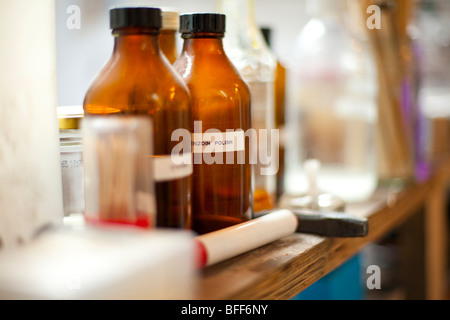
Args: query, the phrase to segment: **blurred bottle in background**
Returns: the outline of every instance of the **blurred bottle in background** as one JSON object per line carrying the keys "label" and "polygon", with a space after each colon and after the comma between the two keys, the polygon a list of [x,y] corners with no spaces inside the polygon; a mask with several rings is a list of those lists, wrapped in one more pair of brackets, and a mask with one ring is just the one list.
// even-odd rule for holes
{"label": "blurred bottle in background", "polygon": [[371,196],[377,185],[377,155],[375,142],[377,117],[377,76],[375,64],[369,46],[363,41],[352,34],[344,17],[348,12],[346,0],[306,0],[306,8],[310,18],[299,34],[293,52],[288,79],[287,142],[289,146],[286,150],[287,163],[286,186],[286,195],[305,194],[308,190],[307,174],[304,167],[306,160],[318,160],[321,169],[317,176],[317,187],[324,192],[334,195],[346,202],[357,202],[365,200]]}
{"label": "blurred bottle in background", "polygon": [[77,215],[84,213],[84,186],[83,153],[82,133],[81,124],[84,112],[82,106],[59,106],[57,109],[59,124],[60,150],[63,198],[64,212],[64,216]]}
{"label": "blurred bottle in background", "polygon": [[[415,180],[415,164],[417,156],[416,149],[416,127],[417,107],[415,94],[419,81],[415,54],[412,48],[408,33],[408,27],[410,20],[412,5],[412,1],[383,0],[377,4],[378,12],[375,17],[379,20],[378,27],[370,29],[367,34],[375,58],[378,76],[378,119],[376,135],[379,185],[387,188],[396,193]],[[361,0],[361,14],[367,18],[366,8],[374,4],[372,0]]]}
{"label": "blurred bottle in background", "polygon": [[[279,166],[277,174],[276,189],[276,199],[278,200],[284,192],[285,160],[285,145],[284,141],[285,135],[285,115],[286,81],[286,68],[278,57],[277,62],[275,77],[274,95],[275,103],[275,126],[279,131]],[[261,30],[269,48],[272,48],[272,29],[269,27],[262,27]]]}
{"label": "blurred bottle in background", "polygon": [[159,42],[160,48],[162,52],[166,57],[172,65],[178,59],[179,53],[177,47],[177,40],[179,24],[179,13],[175,9],[165,8],[161,8],[162,12],[162,25],[161,32],[159,38]]}
{"label": "blurred bottle in background", "polygon": [[[217,6],[219,11],[227,16],[227,32],[223,41],[225,52],[249,86],[251,94],[252,128],[256,130],[268,129],[268,143],[258,143],[258,149],[256,153],[258,157],[258,161],[254,168],[254,213],[275,207],[276,189],[276,174],[265,175],[263,169],[271,166],[263,163],[260,158],[260,154],[269,155],[278,162],[278,150],[271,150],[270,130],[275,128],[274,85],[277,59],[266,43],[259,27],[256,23],[253,0],[217,0]],[[262,137],[258,133],[258,140]]]}
{"label": "blurred bottle in background", "polygon": [[422,79],[418,94],[418,102],[422,113],[425,119],[425,128],[426,136],[423,143],[424,147],[425,160],[431,165],[436,164],[450,154],[450,23],[448,18],[450,14],[450,2],[443,0],[425,0],[417,9],[416,21],[413,32],[415,40],[419,44],[421,61]]}
{"label": "blurred bottle in background", "polygon": [[429,167],[425,155],[425,124],[422,110],[420,106],[419,95],[420,88],[423,84],[423,65],[422,46],[418,40],[417,24],[416,15],[418,2],[410,1],[401,1],[395,0],[394,7],[397,24],[398,51],[400,58],[400,63],[399,68],[401,72],[401,96],[402,113],[407,125],[407,131],[410,137],[411,145],[413,171],[413,175],[414,180],[422,180],[427,178],[429,174]]}

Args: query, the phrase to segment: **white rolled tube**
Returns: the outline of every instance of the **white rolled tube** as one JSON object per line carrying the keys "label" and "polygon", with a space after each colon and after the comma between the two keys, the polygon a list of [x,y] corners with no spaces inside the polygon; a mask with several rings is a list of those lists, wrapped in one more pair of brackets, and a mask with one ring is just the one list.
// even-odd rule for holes
{"label": "white rolled tube", "polygon": [[297,230],[298,220],[294,213],[288,210],[281,209],[246,222],[216,231],[197,236],[196,239],[199,242],[201,254],[201,266],[209,266],[222,261],[257,248],[277,240],[294,233]]}

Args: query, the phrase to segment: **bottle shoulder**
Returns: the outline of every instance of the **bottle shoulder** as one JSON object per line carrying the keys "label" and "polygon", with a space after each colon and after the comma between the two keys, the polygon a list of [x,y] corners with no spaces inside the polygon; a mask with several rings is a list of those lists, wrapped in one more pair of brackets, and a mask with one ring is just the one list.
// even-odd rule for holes
{"label": "bottle shoulder", "polygon": [[256,29],[250,34],[234,33],[224,39],[224,45],[225,51],[229,58],[239,71],[242,76],[248,81],[272,82],[274,79],[278,60],[275,54],[266,44],[260,33]]}
{"label": "bottle shoulder", "polygon": [[188,85],[190,91],[195,90],[217,91],[220,90],[239,90],[245,93],[250,92],[247,84],[233,63],[225,54],[206,56],[195,56],[182,53],[174,66],[176,70]]}
{"label": "bottle shoulder", "polygon": [[[206,122],[210,127],[222,130],[236,126],[240,128],[246,129],[250,128],[250,116],[251,96],[249,87],[231,62],[215,63],[211,60],[207,61],[203,59],[191,59],[182,55],[175,65],[176,70],[180,73],[187,84],[191,94],[192,100],[192,115],[195,119],[199,119]],[[233,125],[236,120],[238,122]]]}
{"label": "bottle shoulder", "polygon": [[94,79],[85,94],[84,103],[85,112],[90,113],[113,113],[133,110],[154,109],[163,107],[169,105],[173,106],[177,105],[182,108],[189,103],[190,97],[189,90],[183,80],[172,67],[169,62],[162,57],[146,61],[130,61],[127,59],[118,59],[112,56]]}

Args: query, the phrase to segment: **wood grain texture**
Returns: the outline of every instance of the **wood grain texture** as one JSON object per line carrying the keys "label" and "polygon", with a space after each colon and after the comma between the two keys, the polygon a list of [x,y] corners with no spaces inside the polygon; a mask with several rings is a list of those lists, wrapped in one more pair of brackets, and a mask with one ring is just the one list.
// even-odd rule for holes
{"label": "wood grain texture", "polygon": [[426,242],[425,243],[425,262],[426,294],[429,299],[435,300],[442,299],[447,293],[447,281],[445,281],[447,276],[448,258],[447,254],[448,224],[447,201],[446,195],[449,186],[450,176],[450,162],[441,168],[439,175],[436,176],[433,182],[433,191],[427,201],[424,229]]}
{"label": "wood grain texture", "polygon": [[[351,214],[369,218],[369,232],[367,236],[362,238],[328,238],[305,234],[295,234],[210,267],[203,269],[200,276],[198,298],[219,300],[250,299],[289,299],[345,262],[365,246],[380,239],[388,233],[398,227],[427,205],[431,195],[435,190],[433,186],[440,172],[423,183],[411,185],[399,193],[393,193],[386,190],[380,190],[375,193],[371,200],[366,203],[348,206],[346,211]],[[429,258],[435,260],[440,264],[437,268],[442,271],[446,262],[440,255],[432,254]],[[434,243],[443,241],[444,234],[440,233]],[[435,279],[428,291],[435,292]],[[433,265],[433,261],[428,261],[428,265]],[[443,218],[439,215],[442,224]]]}

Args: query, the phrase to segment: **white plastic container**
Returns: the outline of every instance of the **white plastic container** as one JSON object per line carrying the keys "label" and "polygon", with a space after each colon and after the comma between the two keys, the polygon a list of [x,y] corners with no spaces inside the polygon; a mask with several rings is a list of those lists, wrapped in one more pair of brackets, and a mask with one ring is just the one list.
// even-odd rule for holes
{"label": "white plastic container", "polygon": [[129,224],[151,229],[156,226],[156,203],[154,185],[154,176],[149,155],[153,154],[152,122],[149,117],[140,115],[111,115],[107,116],[86,116],[83,120],[83,142],[85,201],[84,216],[91,223],[112,223]]}
{"label": "white plastic container", "polygon": [[99,228],[87,227],[82,223],[76,227],[72,222],[67,227],[47,231],[25,246],[11,252],[0,252],[0,300],[84,300],[88,299],[103,300],[156,300],[194,299],[196,295],[196,252],[192,234],[187,231],[150,231],[141,229],[120,227]]}

